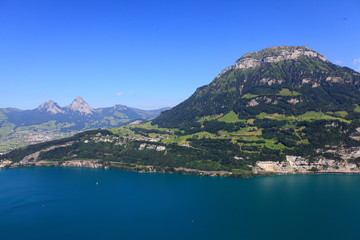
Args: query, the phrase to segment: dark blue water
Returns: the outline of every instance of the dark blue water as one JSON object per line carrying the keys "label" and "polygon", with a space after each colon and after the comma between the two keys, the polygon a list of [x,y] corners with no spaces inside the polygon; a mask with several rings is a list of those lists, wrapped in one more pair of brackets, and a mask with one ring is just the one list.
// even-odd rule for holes
{"label": "dark blue water", "polygon": [[360,176],[348,175],[307,175],[262,177],[246,179],[238,179],[167,174],[142,174],[115,170],[51,167],[53,168],[23,168],[0,170],[0,239],[123,239],[308,239],[360,239]]}

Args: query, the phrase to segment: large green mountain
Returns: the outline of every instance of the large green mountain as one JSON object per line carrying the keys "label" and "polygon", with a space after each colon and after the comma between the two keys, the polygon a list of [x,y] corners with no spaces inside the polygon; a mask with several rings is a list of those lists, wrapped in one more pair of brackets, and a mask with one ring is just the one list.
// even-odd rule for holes
{"label": "large green mountain", "polygon": [[164,112],[153,122],[165,127],[176,127],[188,125],[202,117],[219,114],[225,114],[233,110],[240,117],[254,116],[262,112],[270,114],[275,113],[290,115],[300,115],[310,111],[324,112],[333,111],[346,111],[352,114],[360,100],[359,90],[360,86],[360,74],[351,69],[333,64],[320,54],[306,47],[282,47],[267,48],[258,52],[246,54],[236,61],[234,65],[225,69],[208,85],[198,88],[190,98],[168,111]]}
{"label": "large green mountain", "polygon": [[147,123],[103,130],[84,132],[72,137],[25,147],[0,156],[0,167],[51,165],[109,167],[143,171],[187,172],[200,174],[242,176],[266,173],[354,172],[360,173],[360,74],[348,68],[337,66],[326,60],[324,56],[306,47],[275,47],[244,55],[232,66],[225,69],[208,85],[200,88],[187,100],[170,110],[164,112],[152,121]]}

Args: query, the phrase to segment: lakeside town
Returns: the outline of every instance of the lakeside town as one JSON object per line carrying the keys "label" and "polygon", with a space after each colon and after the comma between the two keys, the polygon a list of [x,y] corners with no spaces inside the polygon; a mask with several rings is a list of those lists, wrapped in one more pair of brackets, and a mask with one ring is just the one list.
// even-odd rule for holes
{"label": "lakeside town", "polygon": [[28,130],[14,130],[14,131],[8,134],[0,135],[0,155],[2,155],[12,150],[17,148],[22,147],[29,145],[57,139],[71,136],[77,133],[77,131],[66,132],[62,132],[46,131],[36,132]]}

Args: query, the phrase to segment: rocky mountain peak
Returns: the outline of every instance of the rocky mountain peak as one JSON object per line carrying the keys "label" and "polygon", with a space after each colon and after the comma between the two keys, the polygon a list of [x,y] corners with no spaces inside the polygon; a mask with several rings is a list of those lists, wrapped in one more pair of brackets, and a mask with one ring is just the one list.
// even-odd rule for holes
{"label": "rocky mountain peak", "polygon": [[86,103],[84,99],[80,96],[79,96],[75,98],[74,101],[75,102],[82,104],[85,104],[83,103],[87,104]]}
{"label": "rocky mountain peak", "polygon": [[275,63],[288,60],[296,60],[301,57],[306,57],[315,59],[315,58],[325,62],[327,62],[326,57],[311,49],[307,47],[303,46],[282,46],[278,47],[272,47],[266,48],[257,52],[249,53],[246,54],[236,61],[234,65],[226,68],[221,72],[219,76],[228,71],[234,69],[246,69],[256,67],[261,65],[265,63]]}
{"label": "rocky mountain peak", "polygon": [[64,112],[59,106],[57,103],[51,100],[49,100],[39,105],[40,106],[36,109],[39,111],[45,111],[51,113],[51,114],[64,113]]}
{"label": "rocky mountain peak", "polygon": [[114,106],[113,109],[116,110],[127,110],[127,106],[118,104]]}
{"label": "rocky mountain peak", "polygon": [[307,47],[303,46],[282,46],[278,47],[272,47],[266,48],[257,52],[249,53],[246,54],[241,57],[237,62],[241,62],[245,60],[246,59],[251,59],[258,60],[264,62],[277,62],[287,60],[291,60],[296,59],[302,56],[313,58],[318,58],[322,60],[323,61],[327,61],[326,58],[317,52]]}
{"label": "rocky mountain peak", "polygon": [[87,104],[87,103],[82,97],[78,96],[77,98],[73,100],[73,101],[70,105],[66,106],[66,108],[75,112],[79,112],[84,115],[91,114],[93,113],[94,109]]}

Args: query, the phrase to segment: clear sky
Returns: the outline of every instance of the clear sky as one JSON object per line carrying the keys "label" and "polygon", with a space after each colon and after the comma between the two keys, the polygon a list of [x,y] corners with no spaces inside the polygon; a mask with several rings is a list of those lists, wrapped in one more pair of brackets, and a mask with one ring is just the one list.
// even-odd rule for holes
{"label": "clear sky", "polygon": [[222,69],[232,64],[245,53],[257,51],[270,46],[291,45],[307,46],[324,55],[332,62],[355,69],[360,70],[360,0],[307,0],[299,1],[279,0],[275,1],[185,0],[178,1],[136,0],[0,0],[0,107],[15,107],[23,109],[34,109],[43,101],[51,99],[64,106],[80,95],[93,107],[105,107],[119,104],[146,109],[152,109],[169,105],[174,106],[187,98],[199,87],[211,82]]}

